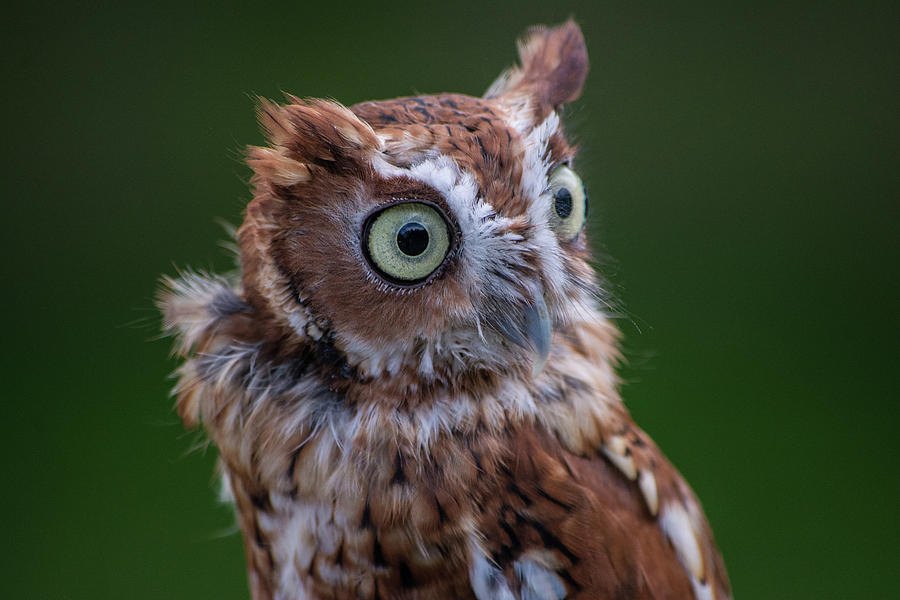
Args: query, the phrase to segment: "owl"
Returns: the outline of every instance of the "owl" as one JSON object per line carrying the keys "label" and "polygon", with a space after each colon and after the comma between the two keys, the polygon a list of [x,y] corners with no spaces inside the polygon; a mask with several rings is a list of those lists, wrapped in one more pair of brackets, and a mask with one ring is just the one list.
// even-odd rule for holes
{"label": "owl", "polygon": [[177,373],[177,409],[187,428],[202,426],[218,450],[222,479],[242,532],[253,599],[408,599],[549,600],[615,598],[730,598],[728,578],[700,504],[684,480],[627,412],[618,392],[619,333],[607,312],[584,230],[589,200],[561,122],[562,108],[579,97],[589,65],[580,27],[570,21],[552,28],[533,27],[519,43],[519,64],[503,73],[481,98],[458,94],[426,95],[352,105],[289,96],[284,105],[261,101],[258,112],[268,145],[248,149],[253,195],[237,233],[241,269],[231,277],[191,272],[165,279],[159,302],[181,363]]}

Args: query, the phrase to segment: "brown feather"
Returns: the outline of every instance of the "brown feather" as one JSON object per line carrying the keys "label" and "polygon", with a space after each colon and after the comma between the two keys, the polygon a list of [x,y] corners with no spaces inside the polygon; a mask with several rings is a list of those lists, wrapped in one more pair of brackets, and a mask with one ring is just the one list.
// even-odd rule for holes
{"label": "brown feather", "polygon": [[561,447],[558,441],[539,429],[522,429],[510,441],[511,457],[505,475],[506,481],[496,486],[502,491],[486,509],[482,529],[487,539],[497,542],[488,546],[502,565],[504,557],[513,557],[536,550],[545,554],[566,583],[570,598],[631,598],[636,599],[689,598],[692,594],[688,578],[646,507],[637,489],[601,456],[579,457]]}

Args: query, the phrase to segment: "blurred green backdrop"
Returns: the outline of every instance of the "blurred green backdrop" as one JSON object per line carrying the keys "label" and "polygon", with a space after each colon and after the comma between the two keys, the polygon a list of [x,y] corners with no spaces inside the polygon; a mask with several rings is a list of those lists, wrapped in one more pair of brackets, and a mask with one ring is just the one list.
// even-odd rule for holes
{"label": "blurred green backdrop", "polygon": [[248,195],[242,147],[262,140],[254,120],[254,93],[279,99],[281,90],[354,102],[420,92],[458,91],[478,95],[515,56],[513,40],[528,25],[576,16],[584,28],[593,63],[583,98],[567,115],[584,149],[580,163],[594,208],[593,241],[629,317],[620,321],[627,335],[626,399],[636,417],[684,472],[706,506],[739,598],[897,598],[900,591],[898,388],[898,82],[897,3],[533,2],[434,4],[396,2],[236,6],[22,3],[3,18],[4,210],[2,310],[7,323],[2,347],[4,419],[0,598],[247,598],[241,543],[228,510],[216,504],[212,482],[213,453],[196,433],[185,433],[171,407],[169,342],[157,340],[158,322],[152,303],[157,277],[180,266],[225,269],[231,260],[216,244],[225,236],[215,218],[238,222]]}

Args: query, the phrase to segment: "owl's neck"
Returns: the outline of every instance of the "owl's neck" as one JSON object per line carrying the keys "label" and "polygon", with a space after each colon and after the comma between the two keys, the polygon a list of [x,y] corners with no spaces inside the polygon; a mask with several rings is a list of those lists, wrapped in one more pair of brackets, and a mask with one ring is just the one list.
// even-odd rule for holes
{"label": "owl's neck", "polygon": [[545,371],[533,379],[528,364],[498,366],[475,363],[472,368],[441,372],[435,366],[423,377],[421,365],[402,365],[371,377],[356,359],[335,346],[333,337],[315,327],[306,339],[291,335],[268,320],[260,319],[225,278],[189,274],[171,284],[172,291],[164,300],[167,327],[177,335],[177,351],[188,359],[179,371],[179,412],[188,425],[203,421],[209,429],[227,408],[239,411],[242,419],[274,411],[281,426],[291,425],[298,432],[347,431],[338,444],[354,443],[365,423],[386,422],[398,429],[398,441],[420,449],[443,434],[481,429],[498,430],[516,422],[529,421],[571,431],[570,425],[559,426],[561,415],[572,415],[576,431],[596,420],[610,423],[625,414],[617,390],[618,330],[599,313],[586,314],[584,320],[555,335]]}

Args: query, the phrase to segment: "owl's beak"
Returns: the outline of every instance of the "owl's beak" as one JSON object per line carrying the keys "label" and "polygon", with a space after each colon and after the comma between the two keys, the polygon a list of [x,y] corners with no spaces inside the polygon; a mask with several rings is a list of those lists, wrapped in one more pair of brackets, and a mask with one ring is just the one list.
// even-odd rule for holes
{"label": "owl's beak", "polygon": [[551,343],[551,323],[548,309],[542,294],[537,294],[533,302],[525,307],[518,313],[507,314],[498,319],[501,333],[512,342],[520,346],[528,348],[534,351],[532,374],[533,378],[537,378],[546,364],[549,355]]}
{"label": "owl's beak", "polygon": [[551,342],[551,326],[549,312],[542,294],[539,294],[534,303],[526,308],[524,317],[525,332],[535,351],[532,373],[532,378],[537,378],[546,364],[549,354]]}

